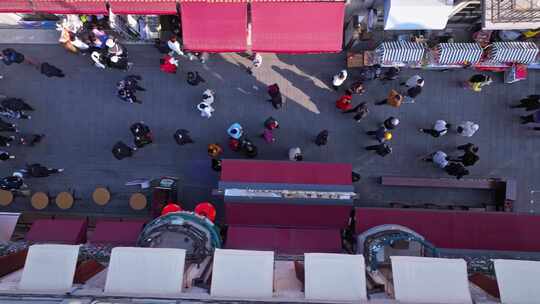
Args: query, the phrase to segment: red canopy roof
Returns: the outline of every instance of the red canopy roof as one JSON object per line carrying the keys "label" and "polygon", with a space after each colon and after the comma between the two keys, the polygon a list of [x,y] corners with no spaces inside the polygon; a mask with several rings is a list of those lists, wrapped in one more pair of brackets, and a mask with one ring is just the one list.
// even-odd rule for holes
{"label": "red canopy roof", "polygon": [[242,226],[229,226],[227,233],[227,241],[225,247],[229,249],[260,250],[269,250],[276,251],[283,254],[302,254],[308,252],[317,252],[328,253],[341,252],[341,238],[339,229],[299,229],[277,228],[248,227]]}
{"label": "red canopy roof", "polygon": [[252,50],[260,52],[310,53],[329,52],[339,52],[342,48],[343,24],[345,3],[341,2],[298,2],[255,2],[251,4],[252,18]]}
{"label": "red canopy roof", "polygon": [[26,235],[26,240],[30,242],[50,243],[69,244],[80,244],[86,242],[87,223],[86,220],[66,219],[39,219],[33,223],[30,230]]}
{"label": "red canopy roof", "polygon": [[90,243],[99,244],[105,244],[117,246],[135,246],[136,242],[144,224],[144,221],[101,221],[96,223],[95,229],[90,239]]}
{"label": "red canopy roof", "polygon": [[407,227],[422,235],[436,246],[443,248],[526,251],[540,251],[540,235],[535,232],[540,231],[540,216],[497,212],[430,211],[424,210],[410,210],[378,208],[356,208],[356,232],[359,234],[375,226],[386,224],[395,224]]}
{"label": "red canopy roof", "polygon": [[112,12],[116,14],[130,14],[153,15],[177,15],[177,4],[176,0],[148,0],[143,1],[139,0],[109,0],[109,2]]}
{"label": "red canopy roof", "polygon": [[3,13],[31,13],[32,11],[32,7],[30,1],[26,0],[1,0],[0,3],[0,12]]}
{"label": "red canopy roof", "polygon": [[34,12],[48,13],[59,14],[107,14],[106,4],[106,0],[32,0],[33,8]]}
{"label": "red canopy roof", "polygon": [[181,2],[182,23],[183,41],[185,48],[189,50],[212,52],[234,52],[245,51],[247,47],[247,4],[234,2],[229,3]]}

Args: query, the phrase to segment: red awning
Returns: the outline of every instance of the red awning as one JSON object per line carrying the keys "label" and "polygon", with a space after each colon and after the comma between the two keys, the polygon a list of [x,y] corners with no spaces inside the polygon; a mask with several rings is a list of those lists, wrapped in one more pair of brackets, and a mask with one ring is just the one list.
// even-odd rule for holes
{"label": "red awning", "polygon": [[294,162],[288,161],[260,161],[244,160],[226,159],[222,161],[221,182],[271,183],[307,184],[328,185],[352,185],[352,164],[336,163]]}
{"label": "red awning", "polygon": [[357,208],[356,213],[356,232],[359,234],[375,226],[386,224],[395,224],[404,226],[413,230],[423,236],[437,247],[459,249],[498,250],[525,251],[540,251],[540,234],[536,233],[540,230],[540,216],[528,215],[511,213],[442,211],[410,210],[400,210],[385,208]]}
{"label": "red awning", "polygon": [[132,0],[109,0],[109,2],[112,12],[116,14],[129,14],[152,15],[177,15],[176,0],[152,0],[148,1]]}
{"label": "red awning", "polygon": [[0,3],[0,13],[31,13],[32,11],[32,7],[29,0],[1,0]]}
{"label": "red awning", "polygon": [[342,50],[342,41],[344,21],[344,2],[254,2],[251,7],[252,17],[252,50],[260,52],[303,53],[338,52]]}
{"label": "red awning", "polygon": [[89,241],[90,243],[97,244],[104,244],[116,246],[135,246],[136,242],[144,224],[144,221],[101,221],[96,223],[95,229]]}
{"label": "red awning", "polygon": [[33,11],[43,13],[62,14],[107,14],[106,1],[104,0],[32,0],[33,6]]}
{"label": "red awning", "polygon": [[298,229],[276,228],[247,227],[237,226],[229,226],[227,233],[227,241],[224,248],[231,249],[256,250],[271,250],[283,254],[302,254],[307,252],[334,253],[341,252],[341,238],[339,229]]}
{"label": "red awning", "polygon": [[32,225],[30,230],[26,235],[26,240],[30,242],[49,243],[72,244],[80,244],[86,242],[87,223],[86,220],[66,220],[58,219],[54,220],[50,219],[41,219],[35,221]]}
{"label": "red awning", "polygon": [[216,52],[232,52],[245,51],[247,46],[247,3],[226,3],[216,2],[212,3],[200,2],[183,2],[181,5],[183,40],[184,47],[189,50],[197,51]]}

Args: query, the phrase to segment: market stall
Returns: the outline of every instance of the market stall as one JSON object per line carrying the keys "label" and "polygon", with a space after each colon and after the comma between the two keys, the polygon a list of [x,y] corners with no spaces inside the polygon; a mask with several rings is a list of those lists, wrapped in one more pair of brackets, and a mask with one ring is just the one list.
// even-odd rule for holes
{"label": "market stall", "polygon": [[531,42],[495,42],[488,47],[487,51],[489,60],[501,63],[510,63],[529,64],[535,62],[539,52],[539,48],[535,43]]}
{"label": "market stall", "polygon": [[435,62],[442,65],[455,64],[476,64],[482,59],[483,50],[478,43],[439,43],[435,48],[433,52]]}
{"label": "market stall", "polygon": [[425,44],[421,43],[404,41],[394,41],[392,42],[383,42],[375,51],[376,55],[375,61],[383,66],[399,66],[410,65],[419,66],[424,58],[426,48]]}

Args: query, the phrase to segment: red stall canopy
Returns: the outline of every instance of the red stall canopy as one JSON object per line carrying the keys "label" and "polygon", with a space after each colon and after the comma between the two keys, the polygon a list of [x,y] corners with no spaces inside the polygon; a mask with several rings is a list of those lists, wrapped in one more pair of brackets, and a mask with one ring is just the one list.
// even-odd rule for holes
{"label": "red stall canopy", "polygon": [[177,15],[176,0],[113,0],[109,0],[109,2],[112,12],[116,14],[129,14],[152,15]]}
{"label": "red stall canopy", "polygon": [[144,221],[98,221],[96,225],[95,229],[89,241],[90,243],[97,244],[104,244],[116,246],[135,246],[136,242],[144,224]]}
{"label": "red stall canopy", "polygon": [[30,230],[26,235],[26,240],[30,242],[47,243],[72,244],[80,244],[86,242],[87,223],[86,220],[50,219],[41,219],[35,221],[32,225]]}
{"label": "red stall canopy", "polygon": [[540,251],[540,234],[536,233],[540,230],[540,216],[497,212],[430,211],[422,210],[403,210],[376,208],[357,208],[356,213],[356,232],[359,234],[375,226],[386,224],[396,224],[410,228],[423,236],[437,247],[457,249],[499,250],[522,251]]}
{"label": "red stall canopy", "polygon": [[344,2],[254,2],[251,7],[252,17],[252,50],[260,52],[305,53],[338,52],[342,50],[342,42],[344,18]]}
{"label": "red stall canopy", "polygon": [[232,249],[255,250],[267,250],[276,251],[281,254],[300,254],[312,252],[332,253],[341,252],[341,238],[339,229],[293,229],[281,228],[229,226],[227,233],[227,238],[226,249]]}
{"label": "red stall canopy", "polygon": [[32,7],[30,1],[26,0],[1,0],[0,3],[0,13],[31,13],[32,11]]}
{"label": "red stall canopy", "polygon": [[201,2],[181,2],[181,8],[183,39],[184,47],[189,50],[212,52],[232,52],[245,51],[247,47],[247,3],[227,3],[215,2],[211,3]]}
{"label": "red stall canopy", "polygon": [[104,0],[32,0],[33,6],[33,11],[41,13],[64,14],[107,14],[106,1]]}

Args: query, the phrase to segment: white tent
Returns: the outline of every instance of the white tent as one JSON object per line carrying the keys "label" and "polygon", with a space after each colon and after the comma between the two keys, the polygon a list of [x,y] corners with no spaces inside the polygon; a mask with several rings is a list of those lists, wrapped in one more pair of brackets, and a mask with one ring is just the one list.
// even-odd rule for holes
{"label": "white tent", "polygon": [[419,303],[435,303],[458,304],[472,303],[467,274],[466,262],[461,259],[451,259],[399,256],[391,256],[393,281],[396,300],[404,302]]}
{"label": "white tent", "polygon": [[305,295],[306,299],[316,300],[339,301],[354,301],[367,300],[365,268],[364,259],[362,255],[334,254],[316,253],[305,253]]}
{"label": "white tent", "polygon": [[47,244],[45,245],[34,245],[30,246],[23,271],[21,279],[19,283],[19,289],[35,291],[43,291],[66,292],[72,288],[73,282],[79,250],[79,245],[59,245]]}
{"label": "white tent", "polygon": [[536,261],[512,260],[495,259],[493,261],[498,285],[502,303],[509,304],[529,304],[538,303],[540,298],[540,289],[538,286],[538,278],[540,278],[540,262]]}
{"label": "white tent", "polygon": [[274,253],[270,251],[226,250],[228,249],[216,249],[214,255],[213,268],[211,284],[211,295],[219,297],[252,298],[272,298],[273,288]]}
{"label": "white tent", "polygon": [[20,213],[19,213],[0,212],[0,241],[8,241],[10,240],[18,220],[20,215]]}
{"label": "white tent", "polygon": [[161,294],[172,295],[181,293],[183,280],[185,257],[186,253],[184,249],[156,248],[117,247],[112,250],[105,287],[105,292],[128,294],[139,294],[148,295]]}
{"label": "white tent", "polygon": [[448,20],[448,18],[453,9],[453,5],[447,5],[445,0],[385,0],[385,12],[384,19],[385,23],[384,30],[418,30],[423,29],[440,30],[445,28]]}

